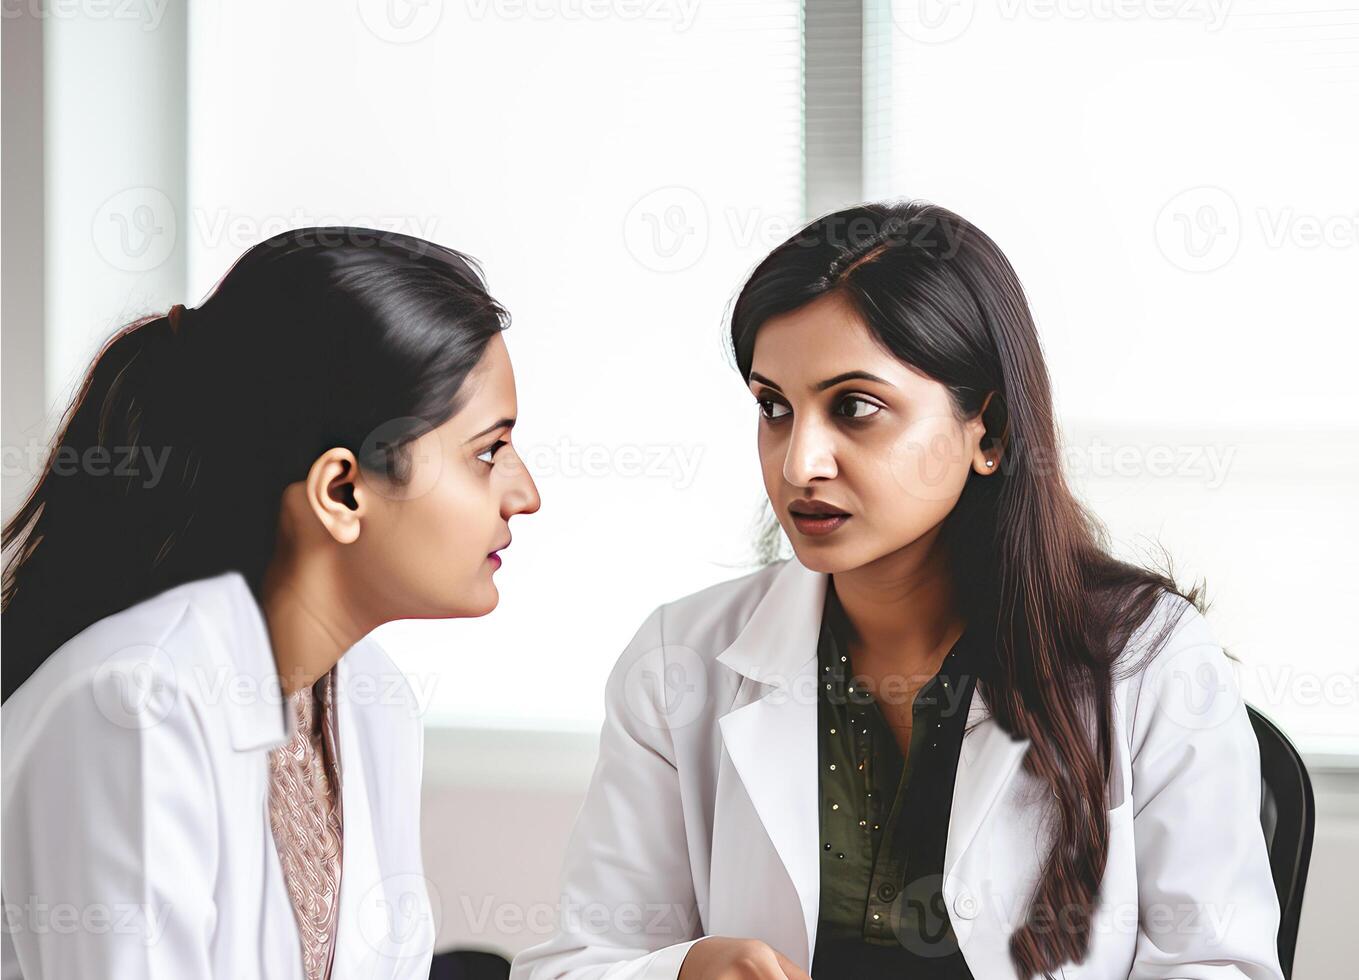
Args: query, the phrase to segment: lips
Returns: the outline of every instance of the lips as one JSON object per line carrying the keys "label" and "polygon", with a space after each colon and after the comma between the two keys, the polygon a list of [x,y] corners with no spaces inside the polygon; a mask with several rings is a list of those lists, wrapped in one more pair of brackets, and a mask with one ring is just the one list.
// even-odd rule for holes
{"label": "lips", "polygon": [[818,517],[850,516],[848,513],[825,502],[814,500],[800,500],[790,503],[788,509],[791,515],[795,517],[803,516]]}
{"label": "lips", "polygon": [[822,501],[798,500],[790,504],[788,509],[795,527],[803,536],[818,537],[830,534],[838,529],[851,519],[850,514]]}

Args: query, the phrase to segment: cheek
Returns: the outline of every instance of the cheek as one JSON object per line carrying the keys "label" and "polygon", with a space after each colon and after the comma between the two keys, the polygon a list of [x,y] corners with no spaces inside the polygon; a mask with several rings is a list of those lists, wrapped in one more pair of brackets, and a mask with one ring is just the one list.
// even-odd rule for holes
{"label": "cheek", "polygon": [[881,470],[880,478],[875,483],[897,498],[915,504],[932,514],[941,507],[946,513],[957,500],[968,475],[971,460],[956,424],[950,419],[926,419],[908,425],[893,437],[881,452],[870,454],[873,464]]}
{"label": "cheek", "polygon": [[438,569],[443,575],[464,573],[477,567],[484,558],[488,537],[486,516],[487,509],[485,484],[458,464],[448,464],[437,479],[418,495],[402,502],[400,516],[393,526],[395,537],[412,561],[426,569]]}
{"label": "cheek", "polygon": [[780,435],[770,430],[767,425],[761,422],[757,442],[757,448],[762,472],[767,489],[773,490],[782,484],[782,475],[786,452],[785,442]]}
{"label": "cheek", "polygon": [[467,564],[473,560],[485,558],[489,543],[489,516],[493,510],[490,504],[487,481],[464,469],[460,472],[451,472],[430,497],[428,511],[421,516],[431,542],[436,542],[457,564]]}

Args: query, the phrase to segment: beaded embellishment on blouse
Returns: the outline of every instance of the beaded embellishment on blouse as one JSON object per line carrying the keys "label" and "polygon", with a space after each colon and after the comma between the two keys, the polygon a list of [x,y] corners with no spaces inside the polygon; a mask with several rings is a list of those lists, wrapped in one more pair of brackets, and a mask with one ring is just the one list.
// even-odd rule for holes
{"label": "beaded embellishment on blouse", "polygon": [[330,976],[336,932],[342,848],[342,822],[339,761],[334,700],[334,668],[321,679],[289,696],[288,703],[298,724],[288,742],[270,752],[269,818],[300,935],[306,980],[325,980]]}

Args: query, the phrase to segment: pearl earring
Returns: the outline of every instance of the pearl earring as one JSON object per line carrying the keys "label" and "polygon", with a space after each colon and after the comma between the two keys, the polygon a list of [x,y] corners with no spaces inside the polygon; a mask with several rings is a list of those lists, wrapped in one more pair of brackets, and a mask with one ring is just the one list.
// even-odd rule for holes
{"label": "pearl earring", "polygon": [[988,467],[993,467],[994,465],[994,461],[990,460],[986,460],[984,464]]}

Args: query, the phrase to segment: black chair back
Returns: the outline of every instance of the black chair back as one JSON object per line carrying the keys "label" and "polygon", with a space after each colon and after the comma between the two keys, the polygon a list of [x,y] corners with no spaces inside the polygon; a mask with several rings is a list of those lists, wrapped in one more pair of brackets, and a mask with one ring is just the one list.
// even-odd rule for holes
{"label": "black chair back", "polygon": [[450,950],[434,955],[431,965],[430,980],[507,980],[510,970],[510,962],[497,952],[466,950]]}
{"label": "black chair back", "polygon": [[1280,960],[1285,978],[1291,978],[1302,904],[1311,855],[1315,824],[1315,806],[1311,780],[1300,754],[1284,733],[1257,709],[1248,704],[1247,711],[1259,744],[1262,783],[1261,818],[1281,914],[1278,942]]}

